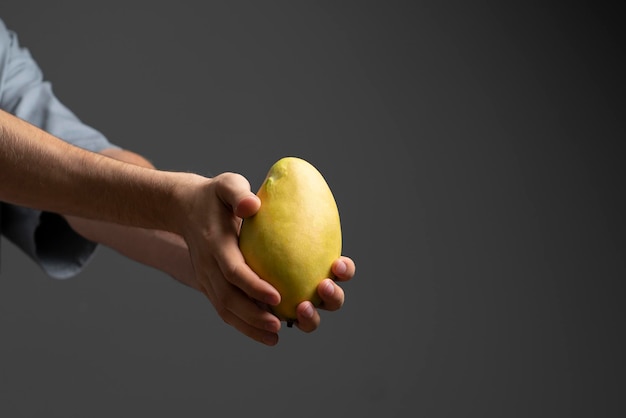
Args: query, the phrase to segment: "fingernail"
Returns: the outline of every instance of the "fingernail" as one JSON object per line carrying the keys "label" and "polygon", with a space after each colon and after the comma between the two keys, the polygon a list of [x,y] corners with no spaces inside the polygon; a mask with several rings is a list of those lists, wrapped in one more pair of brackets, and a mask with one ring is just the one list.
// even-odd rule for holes
{"label": "fingernail", "polygon": [[308,303],[302,313],[303,317],[307,318],[308,319],[312,318],[314,314],[314,309],[312,305]]}
{"label": "fingernail", "polygon": [[345,273],[347,270],[347,266],[345,262],[341,261],[339,262],[338,262],[335,268],[335,272],[340,275]]}
{"label": "fingernail", "polygon": [[330,281],[326,281],[322,290],[325,296],[331,296],[333,295],[335,290],[334,286]]}

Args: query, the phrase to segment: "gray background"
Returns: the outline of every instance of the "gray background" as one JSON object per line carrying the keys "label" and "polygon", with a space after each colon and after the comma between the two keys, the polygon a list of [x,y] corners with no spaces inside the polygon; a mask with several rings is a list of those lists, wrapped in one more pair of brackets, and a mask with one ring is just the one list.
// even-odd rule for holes
{"label": "gray background", "polygon": [[231,170],[245,175],[256,190],[270,165],[285,154],[309,159],[325,175],[337,198],[342,218],[345,254],[357,261],[357,276],[344,286],[347,302],[340,312],[322,314],[322,326],[312,335],[284,328],[279,345],[270,349],[248,339],[222,323],[207,300],[161,273],[124,259],[106,247],[80,276],[63,282],[47,278],[10,244],[3,242],[0,282],[0,417],[87,417],[316,416],[533,417],[622,416],[625,385],[623,301],[625,272],[624,173],[624,49],[621,11],[604,6],[576,5],[556,9],[543,4],[500,6],[500,2],[175,2],[61,2],[2,0],[0,15],[37,59],[58,96],[83,119],[120,145],[145,155],[161,168],[213,174]]}

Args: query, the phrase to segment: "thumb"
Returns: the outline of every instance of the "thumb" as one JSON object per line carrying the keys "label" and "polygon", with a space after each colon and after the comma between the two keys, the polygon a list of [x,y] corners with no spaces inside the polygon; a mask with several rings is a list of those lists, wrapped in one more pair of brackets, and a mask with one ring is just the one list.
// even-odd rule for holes
{"label": "thumb", "polygon": [[261,205],[260,199],[254,194],[250,193],[250,194],[240,199],[238,204],[234,207],[234,211],[235,215],[241,218],[246,218],[256,214],[259,209]]}
{"label": "thumb", "polygon": [[237,216],[243,218],[249,217],[255,214],[259,209],[261,204],[260,200],[255,194],[251,192],[250,184],[246,178],[239,174],[233,173],[223,173],[213,179],[216,180],[216,192],[221,201],[228,207],[232,209],[233,213]]}

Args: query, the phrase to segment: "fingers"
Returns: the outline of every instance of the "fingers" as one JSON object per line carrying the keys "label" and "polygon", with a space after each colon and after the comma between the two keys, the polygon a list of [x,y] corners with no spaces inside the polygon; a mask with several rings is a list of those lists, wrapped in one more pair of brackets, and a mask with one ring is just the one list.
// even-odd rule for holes
{"label": "fingers", "polygon": [[270,305],[275,305],[279,303],[281,298],[279,292],[266,281],[260,278],[246,263],[236,243],[230,240],[226,240],[221,247],[216,249],[216,261],[226,280],[233,285],[240,289],[251,298]]}
{"label": "fingers", "polygon": [[[322,301],[319,308],[328,311],[334,311],[338,310],[343,306],[345,299],[345,294],[342,288],[333,280],[329,278],[322,281],[317,288],[318,293]],[[296,310],[297,314],[297,319],[294,324],[303,332],[310,333],[314,331],[319,327],[321,320],[320,314],[311,302],[307,301],[299,304]],[[355,263],[348,257],[342,256],[333,263],[332,267],[332,271],[337,281],[347,281],[353,278],[356,270]]]}
{"label": "fingers", "polygon": [[222,319],[228,324],[233,327],[246,336],[256,341],[269,346],[273,346],[277,344],[279,339],[277,332],[271,332],[256,328],[243,321],[238,317],[228,312],[227,316],[222,316]]}
{"label": "fingers", "polygon": [[[345,296],[343,289],[330,279],[325,279],[320,284],[317,290],[322,302],[319,308],[328,311],[335,311],[341,308],[344,302]],[[319,327],[321,319],[318,311],[311,302],[306,301],[299,304],[296,310],[297,316],[296,326],[301,330],[308,333],[314,331]]]}
{"label": "fingers", "polygon": [[[345,299],[345,293],[341,287],[331,279],[325,279],[318,287],[318,293],[322,301],[320,308],[329,311],[334,311],[338,310],[343,306]],[[353,260],[350,257],[340,256],[333,264],[331,268],[334,278],[338,281],[346,281],[351,280],[354,276],[356,268]]]}
{"label": "fingers", "polygon": [[241,197],[238,202],[234,207],[234,214],[241,218],[246,218],[251,216],[257,213],[261,205],[260,199],[254,194]]}
{"label": "fingers", "polygon": [[[269,312],[262,304],[253,300],[240,290],[222,278],[215,278],[206,284],[203,290],[205,294],[209,299],[219,315],[224,322],[232,326],[245,335],[257,341],[270,346],[275,345],[278,341],[278,332],[281,326],[280,320]],[[213,271],[216,271],[217,266],[213,266]]]}
{"label": "fingers", "polygon": [[245,262],[238,245],[237,225],[241,223],[239,218],[253,215],[260,208],[260,199],[251,193],[249,183],[242,175],[226,173],[215,177],[211,185],[214,197],[209,200],[206,233],[194,236],[188,241],[199,244],[195,246],[190,245],[194,267],[206,293],[220,317],[227,323],[245,335],[259,342],[269,345],[275,345],[278,341],[278,332],[282,324],[278,318],[262,307],[262,304],[274,305],[280,302],[280,294],[267,282],[261,279]]}
{"label": "fingers", "polygon": [[319,313],[315,308],[311,302],[307,301],[299,304],[296,309],[297,317],[295,324],[301,331],[308,333],[315,331],[319,326],[321,319]]}
{"label": "fingers", "polygon": [[[260,277],[247,265],[238,245],[238,227],[241,223],[241,219],[254,215],[259,209],[261,205],[260,199],[250,191],[250,184],[243,176],[233,173],[224,173],[214,178],[212,183],[213,197],[210,201],[208,219],[212,220],[204,235],[191,241],[200,243],[210,237],[193,252],[194,267],[200,267],[196,273],[204,284],[204,290],[220,316],[224,321],[252,339],[267,345],[275,345],[278,341],[278,332],[282,322],[263,305],[277,305],[280,301],[280,295],[276,289]],[[338,310],[343,305],[345,297],[343,290],[334,280],[340,282],[352,279],[356,269],[354,262],[349,257],[341,256],[333,264],[331,270],[332,279],[326,279],[317,287],[322,302],[319,308],[330,311]],[[310,301],[298,305],[296,325],[303,332],[311,332],[318,328],[320,321],[320,314]]]}
{"label": "fingers", "polygon": [[257,341],[267,345],[275,345],[278,341],[278,332],[281,326],[280,320],[269,312],[261,308],[252,300],[244,295],[239,290],[234,289],[221,289],[222,295],[214,304],[219,316],[228,324],[232,326],[245,335]]}
{"label": "fingers", "polygon": [[[322,281],[317,288],[318,293],[322,301],[319,308],[328,311],[334,311],[338,310],[343,306],[345,299],[345,294],[342,288],[333,280],[329,278]],[[303,302],[297,306],[297,317],[296,326],[301,330],[308,333],[316,330],[320,324],[320,314],[311,302]],[[356,270],[354,261],[348,257],[340,256],[333,264],[331,268],[333,274],[338,281],[347,281],[353,278]]]}
{"label": "fingers", "polygon": [[333,264],[331,268],[333,274],[335,279],[339,281],[347,281],[351,279],[355,275],[356,267],[354,262],[351,258],[344,256],[340,256]]}
{"label": "fingers", "polygon": [[227,219],[232,218],[233,210],[237,212],[242,216],[248,216],[256,212],[260,206],[260,201],[257,196],[251,193],[249,182],[242,175],[231,173],[225,173],[216,177],[216,184],[215,193],[227,208],[216,209],[221,212],[222,226],[218,227],[219,233],[212,242],[212,252],[220,270],[228,282],[239,288],[251,298],[270,305],[277,305],[280,301],[280,294],[267,282],[263,280],[247,265],[238,245],[238,238],[236,229],[229,230],[224,224],[228,224]]}
{"label": "fingers", "polygon": [[[281,321],[249,296],[241,289],[232,284],[223,277],[215,277],[205,285],[203,291],[209,299],[223,321],[232,326],[245,335],[257,341],[270,346],[275,345],[278,341],[278,332],[281,326]],[[213,269],[217,269],[216,265]]]}
{"label": "fingers", "polygon": [[322,301],[320,308],[329,311],[335,311],[339,309],[343,306],[345,299],[345,294],[342,288],[335,283],[332,279],[326,279],[322,281],[318,287],[318,293]]}
{"label": "fingers", "polygon": [[251,192],[250,185],[247,179],[241,175],[234,173],[223,173],[213,179],[216,183],[216,192],[221,201],[230,208],[235,215],[241,218],[245,218],[251,216],[257,212],[261,204],[260,200],[255,194]]}

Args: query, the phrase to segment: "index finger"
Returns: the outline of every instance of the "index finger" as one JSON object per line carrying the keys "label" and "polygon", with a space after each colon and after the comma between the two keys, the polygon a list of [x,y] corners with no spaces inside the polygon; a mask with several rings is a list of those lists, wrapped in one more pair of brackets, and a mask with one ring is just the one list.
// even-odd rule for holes
{"label": "index finger", "polygon": [[277,305],[280,301],[280,293],[270,284],[261,278],[249,267],[239,249],[235,240],[228,239],[217,251],[215,258],[222,273],[227,281],[239,288],[251,298],[270,305]]}

